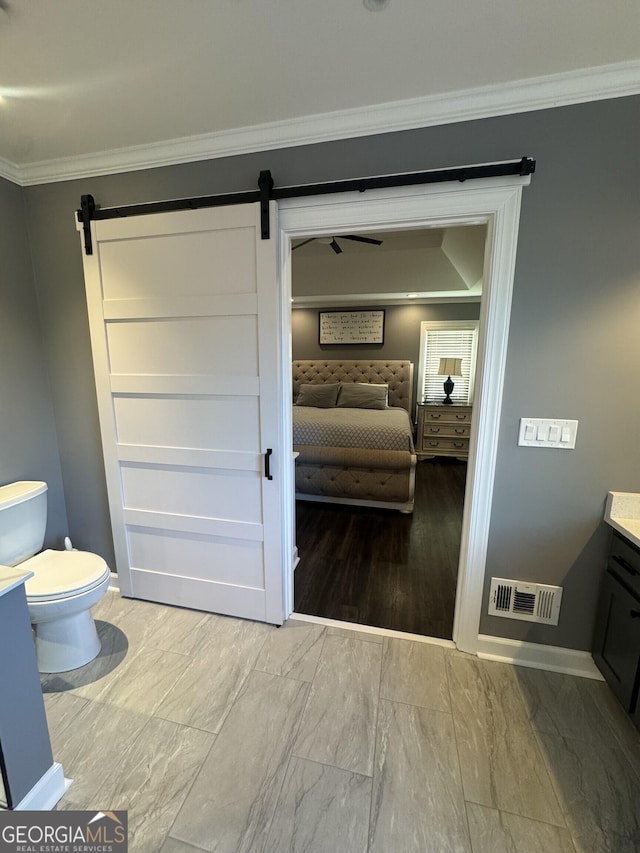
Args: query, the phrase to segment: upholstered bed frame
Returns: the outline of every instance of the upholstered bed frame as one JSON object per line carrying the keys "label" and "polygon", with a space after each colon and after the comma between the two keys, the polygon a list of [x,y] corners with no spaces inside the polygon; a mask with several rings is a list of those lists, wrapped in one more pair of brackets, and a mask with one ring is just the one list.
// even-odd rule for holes
{"label": "upholstered bed frame", "polygon": [[[409,437],[410,450],[376,450],[356,448],[296,445],[294,440],[294,449],[299,455],[296,465],[296,497],[300,499],[390,508],[406,513],[413,510],[414,501],[416,456]],[[389,389],[388,406],[405,409],[411,419],[413,392],[413,363],[401,360],[317,360],[293,361],[293,394],[295,402],[301,384],[362,383],[387,384]]]}
{"label": "upholstered bed frame", "polygon": [[342,382],[353,382],[386,383],[389,388],[389,405],[404,408],[411,417],[413,393],[413,362],[401,360],[319,360],[294,360],[292,368],[294,401],[297,397],[300,383],[319,384]]}

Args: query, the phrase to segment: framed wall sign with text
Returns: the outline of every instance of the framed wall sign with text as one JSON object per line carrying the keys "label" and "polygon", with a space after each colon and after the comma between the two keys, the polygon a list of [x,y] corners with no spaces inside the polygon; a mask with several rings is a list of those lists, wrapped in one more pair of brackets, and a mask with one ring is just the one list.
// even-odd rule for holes
{"label": "framed wall sign with text", "polygon": [[384,310],[350,310],[348,311],[335,311],[319,312],[319,344],[384,344]]}

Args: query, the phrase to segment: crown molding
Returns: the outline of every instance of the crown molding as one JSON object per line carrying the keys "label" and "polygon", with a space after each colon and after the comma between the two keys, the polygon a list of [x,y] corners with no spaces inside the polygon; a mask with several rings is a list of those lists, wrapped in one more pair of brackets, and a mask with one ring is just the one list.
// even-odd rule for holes
{"label": "crown molding", "polygon": [[350,307],[371,305],[379,303],[399,305],[407,305],[443,303],[479,303],[481,299],[481,292],[469,294],[468,292],[444,291],[428,293],[417,293],[410,295],[395,291],[396,292],[374,293],[328,294],[324,296],[299,296],[293,297],[291,306],[293,310],[305,308],[318,308],[336,305]]}
{"label": "crown molding", "polygon": [[154,143],[21,165],[0,160],[0,174],[23,186],[42,184],[193,162],[236,155],[460,122],[640,94],[640,60],[625,62],[494,85],[364,107],[314,115]]}
{"label": "crown molding", "polygon": [[21,184],[22,182],[19,175],[19,168],[14,164],[0,157],[0,177],[17,184]]}

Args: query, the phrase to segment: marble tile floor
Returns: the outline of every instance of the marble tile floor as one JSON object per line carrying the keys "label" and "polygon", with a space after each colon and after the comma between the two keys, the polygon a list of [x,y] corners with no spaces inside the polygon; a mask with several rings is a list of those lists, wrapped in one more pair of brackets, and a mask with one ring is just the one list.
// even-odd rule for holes
{"label": "marble tile floor", "polygon": [[530,853],[638,853],[640,849],[640,735],[623,713],[604,683],[482,660],[436,645],[293,621],[280,628],[123,598],[111,591],[94,611],[104,647],[99,657],[79,671],[41,677],[54,754],[73,783],[58,809],[128,809],[131,853]]}

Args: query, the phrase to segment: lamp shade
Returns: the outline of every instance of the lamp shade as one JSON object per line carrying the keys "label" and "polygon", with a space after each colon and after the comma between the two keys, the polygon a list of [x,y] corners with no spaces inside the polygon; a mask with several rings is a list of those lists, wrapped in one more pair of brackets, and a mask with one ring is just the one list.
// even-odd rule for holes
{"label": "lamp shade", "polygon": [[449,376],[462,376],[462,358],[449,357],[445,358],[440,357],[438,375]]}

